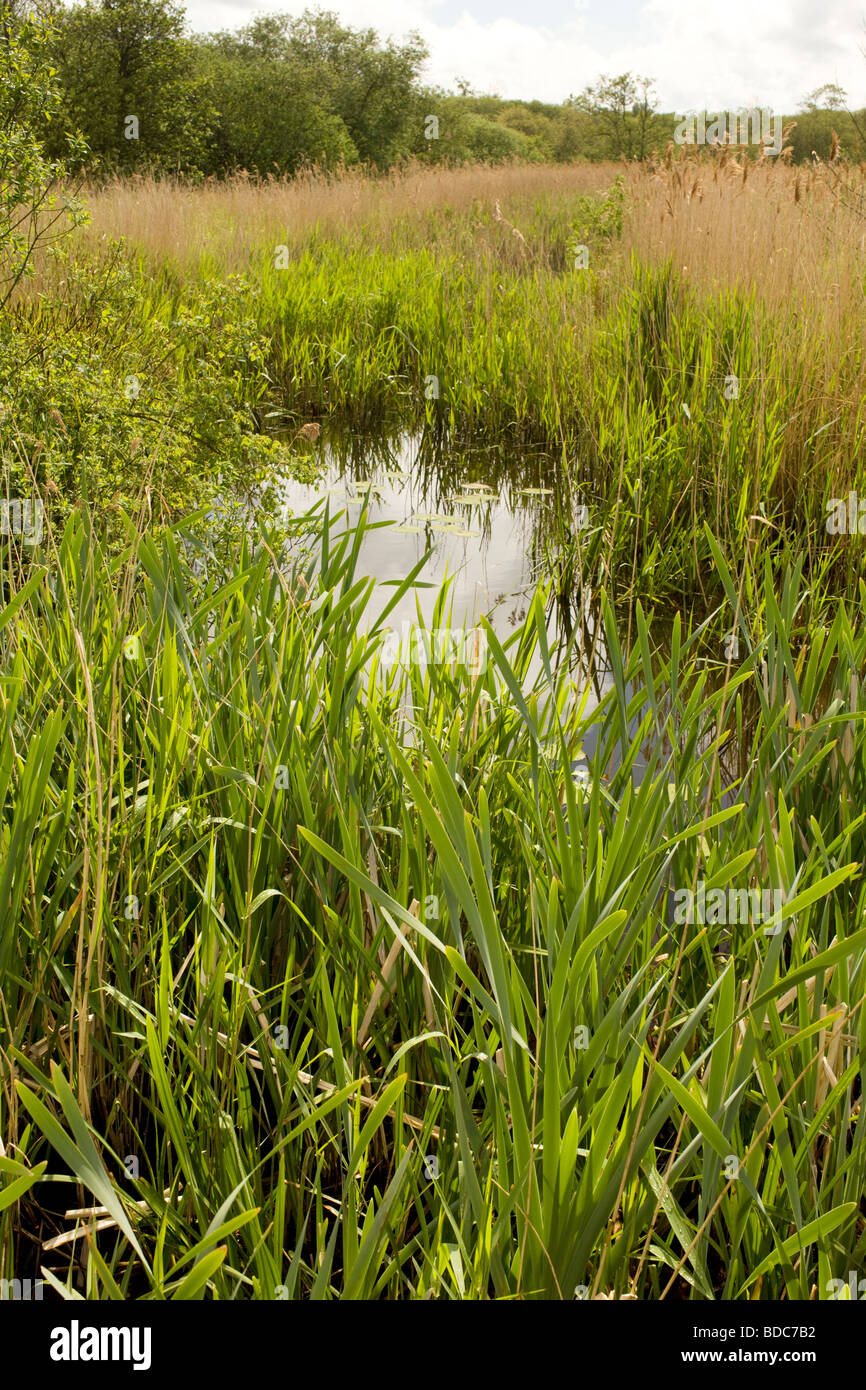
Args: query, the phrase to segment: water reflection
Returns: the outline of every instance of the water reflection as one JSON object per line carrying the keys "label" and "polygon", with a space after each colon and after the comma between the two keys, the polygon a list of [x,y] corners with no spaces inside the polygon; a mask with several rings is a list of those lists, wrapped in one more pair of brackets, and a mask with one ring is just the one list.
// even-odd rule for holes
{"label": "water reflection", "polygon": [[[455,452],[442,447],[429,433],[368,436],[351,434],[321,439],[319,447],[322,475],[314,486],[287,479],[280,484],[280,502],[287,515],[304,513],[318,500],[328,499],[332,515],[345,511],[350,526],[356,523],[366,506],[368,525],[360,546],[357,573],[383,586],[401,581],[428,550],[431,554],[414,587],[389,614],[389,628],[404,636],[420,616],[427,627],[435,626],[435,606],[442,583],[449,580],[450,614],[444,618],[453,629],[472,629],[484,613],[499,641],[504,642],[522,625],[539,582],[550,585],[545,618],[548,644],[554,664],[566,655],[575,698],[584,699],[583,718],[588,721],[613,682],[594,585],[582,572],[568,543],[575,499],[558,459],[544,453],[493,446]],[[606,739],[598,721],[586,725],[582,759],[572,768],[579,781],[601,773],[612,777],[624,757],[620,745],[606,752],[604,769],[598,766]],[[633,779],[640,783],[648,767],[659,767],[673,751],[670,730],[676,718],[661,721],[644,740],[633,766]],[[737,750],[733,743],[724,751],[723,780],[729,783],[737,774]],[[525,682],[530,688],[541,674],[541,656],[536,652]],[[711,744],[714,730],[710,724],[697,743],[696,755]],[[629,723],[629,740],[636,736],[645,710],[639,711]],[[714,663],[709,684],[723,680],[723,668]],[[654,636],[665,652],[664,628],[656,624]],[[627,681],[624,696],[629,704],[635,689]],[[393,591],[386,587],[380,597],[383,603]],[[623,639],[630,625],[623,622]]]}
{"label": "water reflection", "polygon": [[[356,523],[365,505],[370,524],[360,546],[358,572],[383,584],[401,580],[428,550],[432,551],[416,588],[399,602],[388,621],[396,629],[416,621],[419,607],[424,623],[431,624],[441,583],[450,581],[451,625],[470,629],[484,613],[501,642],[521,626],[538,582],[548,577],[558,535],[556,462],[543,453],[508,453],[494,446],[456,455],[438,450],[428,435],[371,441],[350,437],[322,442],[323,477],[312,487],[288,479],[279,493],[286,513],[299,514],[326,497],[333,513],[346,510],[349,525]],[[572,593],[563,593],[548,606],[547,629],[551,651],[561,650],[573,629]]]}

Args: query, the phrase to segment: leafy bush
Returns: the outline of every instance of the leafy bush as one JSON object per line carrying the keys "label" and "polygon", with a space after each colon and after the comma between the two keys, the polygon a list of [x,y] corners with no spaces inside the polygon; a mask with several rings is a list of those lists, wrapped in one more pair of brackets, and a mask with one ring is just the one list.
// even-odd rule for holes
{"label": "leafy bush", "polygon": [[[261,433],[258,405],[267,390],[266,343],[258,331],[253,305],[255,291],[236,281],[198,282],[185,297],[163,291],[154,298],[148,273],[130,261],[121,246],[109,246],[90,258],[64,243],[64,234],[86,217],[82,204],[61,190],[67,165],[46,153],[44,129],[59,113],[60,92],[49,59],[54,37],[49,21],[27,20],[0,33],[0,450],[7,493],[29,495],[35,486],[61,511],[82,495],[96,506],[137,506],[143,499],[149,511],[167,516],[224,488],[250,488],[271,468],[294,463],[290,449]],[[20,284],[34,268],[37,251],[42,254],[42,291],[25,299]],[[69,137],[67,154],[83,155],[83,141]]]}
{"label": "leafy bush", "polygon": [[0,311],[7,305],[24,277],[33,273],[36,248],[50,244],[70,227],[84,220],[85,214],[78,200],[60,187],[66,173],[65,158],[84,154],[82,140],[61,133],[56,140],[57,157],[49,157],[43,140],[35,133],[57,123],[61,98],[49,60],[53,37],[50,25],[35,19],[16,21],[7,16],[5,26],[0,29]]}
{"label": "leafy bush", "polygon": [[618,176],[611,187],[603,196],[581,195],[576,201],[572,227],[575,241],[589,245],[596,243],[607,244],[622,235],[626,195],[623,177]]}
{"label": "leafy bush", "polygon": [[268,389],[266,342],[258,330],[253,309],[254,292],[237,280],[202,283],[176,303],[162,295],[156,303],[148,296],[142,272],[124,261],[118,250],[101,266],[65,261],[66,278],[58,291],[0,321],[0,394],[5,408],[0,424],[0,448],[23,485],[36,482],[61,510],[82,495],[99,507],[136,508],[144,498],[149,511],[165,517],[227,489],[246,491],[274,468],[297,465],[290,448],[261,432],[258,405]]}

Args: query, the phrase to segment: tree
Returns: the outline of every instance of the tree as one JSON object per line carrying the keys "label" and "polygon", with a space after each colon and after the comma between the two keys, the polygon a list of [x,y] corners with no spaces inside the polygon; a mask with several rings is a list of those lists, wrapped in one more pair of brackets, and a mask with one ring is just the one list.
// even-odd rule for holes
{"label": "tree", "polygon": [[645,158],[649,151],[649,135],[655,100],[654,83],[652,79],[627,73],[617,76],[601,76],[594,85],[587,86],[581,95],[568,99],[576,108],[594,117],[599,123],[606,138],[607,152],[611,157]]}
{"label": "tree", "polygon": [[428,52],[419,37],[413,34],[402,44],[382,43],[372,29],[356,31],[342,25],[333,13],[307,11],[297,19],[285,14],[261,15],[236,33],[216,33],[199,42],[199,56],[221,115],[216,124],[216,151],[225,168],[237,164],[262,171],[273,168],[290,171],[309,161],[326,165],[356,160],[386,166],[410,153],[423,126],[421,96],[416,77]]}
{"label": "tree", "polygon": [[558,111],[551,134],[551,150],[553,158],[561,163],[589,157],[593,148],[593,119],[588,113],[566,103]]}
{"label": "tree", "polygon": [[126,171],[144,167],[193,171],[202,167],[215,115],[206,80],[196,67],[194,47],[184,34],[184,11],[171,0],[88,0],[71,10],[55,9],[57,40],[53,54],[63,90],[66,118],[84,133],[91,150],[106,170]]}
{"label": "tree", "polygon": [[[72,192],[65,190],[67,169],[62,157],[52,158],[46,150],[43,133],[58,124],[60,98],[51,65],[52,31],[49,20],[24,14],[22,7],[2,2],[0,6],[0,310],[6,306],[23,278],[32,271],[35,252],[65,234],[71,226],[86,219],[84,210]],[[55,146],[67,156],[83,158],[84,146],[78,137],[59,135]]]}
{"label": "tree", "polygon": [[845,107],[848,93],[837,83],[826,83],[805,96],[800,103],[800,110],[811,113],[822,110],[842,111]]}
{"label": "tree", "polygon": [[359,154],[342,119],[330,109],[327,97],[311,70],[288,51],[271,17],[264,17],[236,34],[217,33],[199,42],[199,67],[207,78],[218,112],[215,122],[209,171],[220,173],[238,167],[264,174],[268,172],[290,173],[305,165],[333,166],[356,161]]}
{"label": "tree", "polygon": [[289,52],[314,73],[323,90],[328,92],[330,109],[342,119],[362,161],[386,166],[409,152],[421,113],[417,78],[429,52],[418,33],[411,33],[401,45],[389,40],[383,44],[373,29],[353,30],[342,25],[334,13],[306,11],[298,20],[285,20]]}

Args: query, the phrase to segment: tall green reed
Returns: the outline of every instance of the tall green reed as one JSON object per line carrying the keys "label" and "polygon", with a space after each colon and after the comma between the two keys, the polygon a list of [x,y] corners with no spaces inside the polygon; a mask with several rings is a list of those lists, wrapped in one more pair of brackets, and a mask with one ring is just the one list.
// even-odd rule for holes
{"label": "tall green reed", "polygon": [[[319,512],[298,523],[292,542],[263,528],[222,565],[194,519],[156,536],[129,523],[125,547],[108,555],[83,514],[48,539],[48,562],[10,579],[10,601],[0,617],[4,735],[0,748],[4,919],[0,943],[2,1110],[0,1249],[4,1276],[38,1270],[63,1297],[317,1298],[658,1296],[804,1298],[862,1262],[863,816],[863,621],[848,607],[791,645],[810,595],[795,562],[777,594],[770,565],[732,573],[712,532],[704,535],[727,610],[685,630],[678,617],[662,651],[640,606],[627,644],[606,596],[598,597],[604,691],[596,705],[548,647],[544,590],[504,647],[486,625],[487,665],[383,666],[383,645],[392,608],[420,577],[420,567],[384,594],[357,572],[363,530]],[[671,897],[702,882],[707,890],[758,887],[785,893],[779,920],[730,923],[672,921]],[[707,645],[734,623],[743,643],[721,680]],[[585,779],[574,780],[572,760],[592,745]]]}

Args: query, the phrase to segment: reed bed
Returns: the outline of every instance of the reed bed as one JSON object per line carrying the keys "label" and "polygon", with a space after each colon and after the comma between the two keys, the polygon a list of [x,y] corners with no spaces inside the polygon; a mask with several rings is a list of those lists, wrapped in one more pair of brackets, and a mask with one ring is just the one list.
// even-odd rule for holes
{"label": "reed bed", "polygon": [[[560,453],[568,480],[594,491],[606,522],[613,517],[612,567],[647,596],[703,594],[703,574],[714,574],[702,536],[706,521],[734,569],[748,547],[775,554],[781,540],[806,554],[815,573],[833,551],[832,580],[837,592],[855,594],[859,565],[854,548],[828,539],[825,520],[830,500],[864,488],[862,402],[866,398],[863,297],[864,223],[838,199],[831,170],[735,160],[729,151],[701,159],[672,152],[643,166],[579,166],[404,170],[376,180],[355,174],[186,188],[147,180],[96,190],[89,240],[122,232],[139,261],[151,320],[193,311],[198,287],[237,270],[236,299],[256,320],[269,348],[270,398],[296,430],[307,420],[357,428],[426,424],[456,447],[485,437],[543,446]],[[588,265],[576,265],[577,245],[587,248]]]}
{"label": "reed bed", "polygon": [[387,243],[393,227],[407,218],[425,227],[431,215],[470,214],[478,202],[520,203],[537,199],[561,199],[604,191],[616,173],[616,165],[426,167],[410,164],[375,177],[355,168],[329,175],[311,171],[286,179],[258,180],[245,175],[193,185],[183,181],[153,178],[117,179],[85,192],[92,215],[91,237],[123,238],[155,261],[175,261],[194,271],[203,256],[228,273],[244,272],[257,248],[301,239],[313,231],[329,236],[348,233]]}
{"label": "reed bed", "polygon": [[[547,648],[544,589],[504,649],[488,628],[486,665],[382,666],[389,611],[417,574],[384,599],[355,570],[362,531],[320,513],[300,520],[288,542],[264,529],[222,565],[197,517],[158,537],[129,522],[124,551],[110,556],[79,512],[46,541],[52,564],[9,573],[16,595],[3,611],[2,926],[0,1277],[42,1277],[56,1296],[109,1298],[824,1298],[863,1261],[864,827],[863,614],[840,607],[828,625],[806,627],[807,587],[796,563],[778,588],[768,567],[734,579],[708,536],[741,659],[707,665],[704,631],[675,622],[668,652],[656,651],[642,610],[626,646],[604,594],[596,606],[610,688],[593,710]],[[670,896],[703,882],[708,889],[758,889],[782,895],[772,919],[675,923]],[[591,739],[595,751],[576,781],[570,767]],[[445,589],[434,622],[449,621]]]}
{"label": "reed bed", "polygon": [[[12,304],[2,340],[12,406],[0,416],[4,464],[47,502],[40,548],[3,535],[0,661],[0,1279],[43,1278],[57,1298],[152,1299],[829,1299],[862,1266],[866,1245],[863,1118],[866,633],[858,535],[827,536],[826,502],[862,484],[862,230],[821,172],[671,157],[640,168],[447,170],[189,189],[143,182],[96,192],[93,225]],[[276,529],[255,497],[269,466],[300,468],[315,425],[342,437],[414,428],[445,495],[466,445],[530,446],[554,456],[556,534],[536,537],[549,566],[506,644],[481,620],[485,663],[388,661],[393,606],[423,580],[423,562],[387,590],[358,574],[367,511],[355,528],[319,508]],[[189,494],[230,496],[248,485],[242,526],[189,510]],[[581,619],[562,651],[549,649],[549,608],[574,593]],[[430,627],[451,626],[447,585]],[[126,247],[107,255],[101,239],[123,231]]]}

